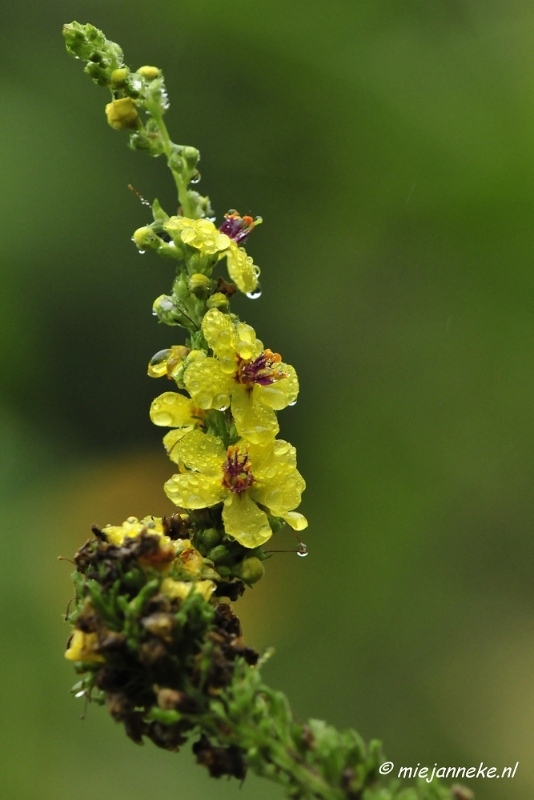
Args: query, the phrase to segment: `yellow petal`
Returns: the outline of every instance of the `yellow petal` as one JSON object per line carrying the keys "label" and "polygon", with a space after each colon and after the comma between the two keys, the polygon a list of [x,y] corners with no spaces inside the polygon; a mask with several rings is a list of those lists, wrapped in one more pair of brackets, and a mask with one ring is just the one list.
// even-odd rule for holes
{"label": "yellow petal", "polygon": [[207,342],[215,354],[220,358],[229,357],[235,357],[236,328],[233,322],[229,315],[223,313],[216,309],[210,309],[203,318],[202,329]]}
{"label": "yellow petal", "polygon": [[274,439],[279,430],[279,425],[275,412],[270,408],[259,401],[262,387],[256,385],[251,392],[239,384],[235,384],[235,388],[232,396],[231,407],[239,435],[253,444],[265,445]]}
{"label": "yellow petal", "polygon": [[244,248],[239,247],[233,240],[227,253],[227,266],[229,275],[231,279],[237,286],[240,291],[244,293],[249,293],[254,291],[257,287],[259,272],[259,268],[253,263],[253,259],[247,254]]}
{"label": "yellow petal", "polygon": [[188,367],[184,375],[184,384],[196,403],[203,409],[215,408],[222,409],[227,408],[230,402],[230,395],[234,383],[233,378],[222,370],[221,364],[217,359],[205,356],[196,358]]}
{"label": "yellow petal", "polygon": [[177,505],[184,508],[195,509],[205,508],[215,505],[223,500],[226,492],[222,485],[221,480],[196,473],[175,474],[163,487],[169,499]]}
{"label": "yellow petal", "polygon": [[295,403],[298,396],[299,388],[298,378],[294,369],[291,365],[281,364],[276,367],[288,376],[269,385],[261,387],[261,402],[275,410],[280,410],[291,404]]}
{"label": "yellow petal", "polygon": [[279,466],[274,477],[260,480],[252,486],[251,492],[253,499],[265,506],[276,516],[280,516],[294,509],[300,504],[302,492],[306,489],[304,480],[297,469]]}
{"label": "yellow petal", "polygon": [[180,446],[180,459],[189,468],[210,477],[214,477],[222,481],[222,467],[226,459],[226,450],[221,440],[217,437],[211,434],[203,433],[198,430],[194,430],[183,437]]}
{"label": "yellow petal", "polygon": [[187,433],[193,429],[193,425],[189,428],[182,428],[169,431],[163,438],[163,442],[166,450],[169,457],[174,463],[179,464],[180,462],[180,452],[179,443]]}
{"label": "yellow petal", "polygon": [[240,357],[247,360],[252,358],[255,351],[256,335],[254,330],[249,324],[239,322],[236,327],[236,343],[235,348]]}
{"label": "yellow petal", "polygon": [[280,515],[290,527],[297,531],[301,531],[308,527],[308,522],[304,515],[294,511],[290,511]]}
{"label": "yellow petal", "polygon": [[105,660],[103,656],[95,651],[98,643],[96,633],[85,633],[77,628],[74,632],[68,648],[64,655],[67,659],[72,661],[95,662],[104,662]]}
{"label": "yellow petal", "polygon": [[222,515],[226,533],[235,538],[243,547],[254,548],[263,544],[271,537],[272,533],[266,514],[258,508],[247,492],[237,494],[231,494],[225,501]]}
{"label": "yellow petal", "polygon": [[196,421],[191,418],[192,404],[191,400],[182,395],[175,392],[165,392],[154,400],[151,405],[150,412],[150,417],[153,423],[160,426],[171,427],[181,427],[194,425]]}
{"label": "yellow petal", "polygon": [[165,578],[161,584],[161,591],[171,598],[185,599],[191,592],[202,595],[208,601],[215,588],[215,584],[212,580],[194,581],[188,582],[180,581],[176,581],[170,578]]}
{"label": "yellow petal", "polygon": [[286,441],[280,439],[276,439],[267,446],[261,446],[251,445],[249,449],[249,455],[254,466],[253,471],[255,476],[264,479],[274,476],[277,469],[287,469],[291,470],[296,468],[296,448]]}

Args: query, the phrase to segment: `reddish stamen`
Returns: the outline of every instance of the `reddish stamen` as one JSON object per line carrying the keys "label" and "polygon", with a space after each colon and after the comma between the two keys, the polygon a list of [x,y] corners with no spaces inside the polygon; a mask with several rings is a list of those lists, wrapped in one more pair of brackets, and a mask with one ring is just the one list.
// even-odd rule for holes
{"label": "reddish stamen", "polygon": [[247,451],[241,454],[239,446],[232,446],[227,448],[227,458],[223,465],[223,477],[222,484],[233,493],[239,494],[243,492],[253,484],[255,479],[251,471],[252,465]]}

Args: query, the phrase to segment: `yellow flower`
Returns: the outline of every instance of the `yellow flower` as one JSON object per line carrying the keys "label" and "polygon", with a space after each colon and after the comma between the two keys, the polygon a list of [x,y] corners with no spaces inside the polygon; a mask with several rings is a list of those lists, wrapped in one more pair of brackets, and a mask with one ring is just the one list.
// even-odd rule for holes
{"label": "yellow flower", "polygon": [[97,651],[97,633],[86,633],[76,628],[70,641],[69,646],[65,654],[65,658],[72,661],[91,662],[101,662],[105,661],[104,657]]}
{"label": "yellow flower", "polygon": [[150,417],[153,423],[159,426],[175,428],[164,436],[163,443],[172,462],[179,463],[180,457],[178,444],[186,434],[198,427],[203,429],[205,412],[196,406],[194,401],[184,396],[174,392],[165,392],[152,402],[150,410]]}
{"label": "yellow flower", "polygon": [[216,587],[215,583],[210,580],[194,581],[188,582],[180,581],[176,581],[170,578],[165,578],[162,582],[160,587],[162,592],[171,598],[185,599],[191,592],[202,595],[208,601]]}
{"label": "yellow flower", "polygon": [[171,347],[157,352],[152,358],[149,363],[147,372],[150,377],[157,378],[165,376],[170,380],[174,379],[180,386],[186,364],[186,358],[190,351],[187,347],[180,345],[176,345]]}
{"label": "yellow flower", "polygon": [[282,363],[279,355],[264,349],[253,328],[243,322],[235,324],[229,316],[211,308],[203,319],[202,328],[205,338],[216,357],[208,357],[203,352],[194,351],[196,357],[188,364],[183,377],[184,383],[196,404],[204,409],[213,408],[224,409],[230,405],[239,435],[254,444],[266,444],[273,439],[280,430],[275,412],[295,403],[299,388],[296,372],[292,366]]}
{"label": "yellow flower", "polygon": [[220,230],[210,221],[206,219],[190,219],[186,217],[175,216],[170,218],[163,226],[168,233],[174,238],[197,249],[204,255],[208,256],[218,254],[219,258],[226,257],[228,271],[231,279],[243,293],[252,293],[256,288],[260,271],[251,258],[235,239]]}
{"label": "yellow flower", "polygon": [[221,440],[210,434],[204,434],[197,430],[188,434],[183,438],[180,448],[180,456],[183,464],[189,471],[174,475],[165,485],[165,491],[172,501],[183,508],[198,509],[213,506],[224,501],[222,516],[226,533],[233,537],[245,547],[254,548],[266,542],[272,534],[265,508],[274,516],[283,518],[293,529],[302,530],[308,525],[305,517],[293,510],[299,505],[305,485],[304,480],[296,468],[296,449],[286,442],[278,439],[265,446],[250,444],[242,440],[226,450]]}
{"label": "yellow flower", "polygon": [[159,537],[166,543],[172,542],[164,533],[162,522],[161,518],[149,516],[140,520],[132,515],[119,526],[115,526],[109,525],[103,528],[103,532],[110,543],[119,546],[129,537],[136,537],[143,531]]}
{"label": "yellow flower", "polygon": [[108,123],[116,129],[120,130],[137,127],[138,121],[138,115],[136,103],[133,99],[128,97],[115,100],[105,106],[105,110]]}

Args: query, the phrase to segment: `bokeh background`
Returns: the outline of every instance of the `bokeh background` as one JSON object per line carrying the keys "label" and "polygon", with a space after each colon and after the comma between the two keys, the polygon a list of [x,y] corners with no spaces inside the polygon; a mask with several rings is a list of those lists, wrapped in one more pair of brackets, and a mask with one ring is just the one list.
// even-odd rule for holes
{"label": "bokeh background", "polygon": [[[2,6],[0,36],[2,130],[0,152],[2,223],[0,302],[1,549],[0,778],[5,800],[150,800],[223,800],[237,797],[237,784],[211,781],[186,750],[177,756],[130,743],[102,710],[93,706],[82,723],[80,702],[68,696],[74,677],[62,654],[68,632],[61,618],[71,593],[67,558],[87,538],[89,526],[170,509],[161,487],[171,470],[147,413],[150,400],[165,387],[145,376],[149,357],[164,346],[183,341],[179,330],[155,325],[151,302],[171,285],[171,267],[150,253],[140,258],[129,238],[148,216],[126,185],[174,210],[176,202],[165,164],[126,149],[126,137],[107,127],[102,109],[108,98],[65,53],[60,31],[64,21],[91,21],[123,46],[130,65],[157,64],[165,70],[172,103],[167,119],[175,139],[201,148],[203,192],[209,192],[219,216],[231,206],[266,219],[250,241],[249,250],[262,268],[263,298],[239,303],[239,310],[269,345],[297,367],[301,381],[300,403],[282,414],[282,434],[296,445],[308,487],[302,508],[309,518],[308,559],[280,555],[269,563],[266,579],[239,602],[250,644],[278,648],[264,677],[289,695],[299,718],[315,716],[384,740],[386,755],[398,765],[520,765],[514,782],[472,781],[479,800],[531,800],[534,792],[534,584],[532,573],[534,550],[534,7],[525,0],[363,0],[235,0],[231,3],[208,0],[56,0],[39,4],[20,0]],[[276,786],[248,777],[240,798],[281,798]]]}

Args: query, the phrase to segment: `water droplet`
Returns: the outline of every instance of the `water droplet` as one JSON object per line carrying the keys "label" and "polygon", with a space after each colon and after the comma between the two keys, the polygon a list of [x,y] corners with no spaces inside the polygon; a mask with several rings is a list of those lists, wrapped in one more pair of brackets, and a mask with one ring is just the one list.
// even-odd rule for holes
{"label": "water droplet", "polygon": [[138,520],[136,517],[132,516],[128,518],[127,517],[127,522],[131,524],[134,524],[138,522]]}
{"label": "water droplet", "polygon": [[201,179],[201,175],[200,172],[198,172],[191,178],[190,183],[193,184],[197,184],[199,183]]}
{"label": "water droplet", "polygon": [[297,551],[297,555],[301,557],[306,557],[308,554],[308,549],[306,545],[302,542],[298,545]]}
{"label": "water droplet", "polygon": [[75,698],[79,698],[85,695],[85,689],[83,689],[75,694]]}
{"label": "water droplet", "polygon": [[219,343],[223,345],[229,344],[231,341],[231,333],[228,331],[222,331],[218,336],[217,338]]}
{"label": "water droplet", "polygon": [[296,405],[297,404],[297,400],[293,400],[295,401],[289,403],[289,406],[292,407]]}
{"label": "water droplet", "polygon": [[140,254],[145,254],[146,251],[141,249],[139,249],[138,252]]}
{"label": "water droplet", "polygon": [[177,398],[177,395],[173,393],[168,393],[165,397],[164,402],[169,405],[171,405],[175,403]]}
{"label": "water droplet", "polygon": [[255,290],[246,293],[247,298],[254,300],[260,298],[262,294],[262,290],[259,284],[258,284]]}
{"label": "water droplet", "polygon": [[213,406],[220,410],[227,410],[230,400],[227,394],[221,394],[216,395],[213,399]]}
{"label": "water droplet", "polygon": [[156,412],[153,416],[153,422],[157,425],[166,426],[170,426],[173,420],[172,416],[167,412]]}
{"label": "water droplet", "polygon": [[146,527],[149,529],[154,529],[156,526],[154,522],[153,521],[148,523],[147,523]]}

